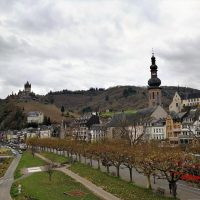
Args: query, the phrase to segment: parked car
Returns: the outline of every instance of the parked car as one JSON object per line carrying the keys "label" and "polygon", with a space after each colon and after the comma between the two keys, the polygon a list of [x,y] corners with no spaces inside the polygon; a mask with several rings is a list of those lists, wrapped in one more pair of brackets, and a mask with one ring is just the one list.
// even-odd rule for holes
{"label": "parked car", "polygon": [[21,155],[23,153],[22,150],[18,150],[18,151]]}

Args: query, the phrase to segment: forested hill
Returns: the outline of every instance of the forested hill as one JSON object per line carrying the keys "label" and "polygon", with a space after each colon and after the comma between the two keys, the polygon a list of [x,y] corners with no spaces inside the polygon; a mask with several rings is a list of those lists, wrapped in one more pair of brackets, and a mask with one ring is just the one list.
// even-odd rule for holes
{"label": "forested hill", "polygon": [[[91,88],[85,91],[75,91],[65,90],[54,92],[48,93],[45,97],[48,102],[56,105],[59,107],[64,106],[66,111],[79,111],[77,112],[96,110],[100,111],[111,110],[115,111],[140,109],[146,107],[148,104],[147,91],[147,87],[125,86],[117,86],[110,88],[106,89],[100,88]],[[168,109],[168,107],[174,95],[177,90],[182,94],[196,93],[200,93],[200,90],[195,89],[191,88],[179,87],[179,88],[172,86],[163,86],[162,89],[163,103],[164,107]]]}
{"label": "forested hill", "polygon": [[[51,92],[45,96],[41,96],[37,95],[38,99],[26,100],[21,100],[16,98],[10,99],[0,100],[0,130],[15,129],[19,130],[27,126],[26,121],[27,113],[30,111],[39,111],[43,112],[45,116],[50,118],[53,123],[60,123],[64,119],[69,121],[77,118],[80,114],[84,112],[99,111],[104,113],[106,110],[113,111],[110,113],[118,112],[123,110],[129,112],[131,112],[148,106],[147,89],[146,87],[126,86],[119,86],[106,89],[100,88],[101,89],[92,88],[86,91],[73,91],[65,90],[57,92]],[[168,111],[168,107],[171,102],[174,95],[178,89],[180,94],[200,93],[200,90],[190,88],[162,86],[163,104]],[[64,106],[65,111],[62,115],[60,107]]]}

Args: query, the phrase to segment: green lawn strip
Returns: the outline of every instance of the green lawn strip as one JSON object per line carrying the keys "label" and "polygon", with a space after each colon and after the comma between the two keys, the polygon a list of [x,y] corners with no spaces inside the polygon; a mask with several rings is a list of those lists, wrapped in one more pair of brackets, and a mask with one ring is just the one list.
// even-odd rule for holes
{"label": "green lawn strip", "polygon": [[[111,116],[116,115],[121,113],[123,112],[103,112],[102,114],[101,112],[101,117],[106,118],[113,117]],[[135,114],[136,112],[136,110],[127,110],[122,113],[129,114]]]}
{"label": "green lawn strip", "polygon": [[20,175],[22,175],[20,171],[22,170],[20,169],[26,168],[40,166],[42,166],[46,164],[46,162],[36,156],[33,157],[31,153],[29,151],[25,151],[22,155],[22,157],[19,163],[15,172],[14,177],[16,179],[20,177],[22,176]]}
{"label": "green lawn strip", "polygon": [[[58,171],[54,171],[52,175],[52,179],[53,180],[49,181],[49,177],[47,172],[44,172],[34,173],[30,176],[17,182],[12,185],[11,190],[11,195],[13,199],[14,200],[21,200],[25,199],[25,195],[30,196],[39,200],[81,200],[97,200],[101,199],[99,198],[94,195],[82,185],[71,178]],[[71,191],[80,191],[85,193],[84,196],[80,197],[65,195],[64,192],[69,192]],[[18,184],[22,184],[22,192],[19,196],[18,194]]]}
{"label": "green lawn strip", "polygon": [[45,152],[41,152],[40,154],[45,157],[52,161],[53,162],[62,163],[60,164],[68,162],[69,159],[67,157],[60,155],[54,154],[56,153]]}
{"label": "green lawn strip", "polygon": [[4,176],[4,175],[11,163],[13,159],[14,158],[8,158],[4,159],[2,163],[0,165],[0,178]]}
{"label": "green lawn strip", "polygon": [[173,198],[167,197],[163,197],[152,192],[152,191],[145,188],[140,187],[136,185],[125,181],[119,178],[111,176],[104,172],[102,172],[96,169],[92,168],[91,167],[77,162],[77,163],[73,164],[70,168],[74,173],[78,174],[83,177],[84,177],[95,184],[96,185],[101,187],[105,190],[117,196],[122,199],[127,200],[164,200],[171,199]]}

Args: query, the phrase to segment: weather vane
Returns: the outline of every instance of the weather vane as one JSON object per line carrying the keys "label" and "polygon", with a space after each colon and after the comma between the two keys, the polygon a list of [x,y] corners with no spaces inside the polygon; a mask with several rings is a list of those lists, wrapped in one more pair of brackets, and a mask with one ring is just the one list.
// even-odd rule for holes
{"label": "weather vane", "polygon": [[154,56],[154,51],[152,47],[152,56]]}

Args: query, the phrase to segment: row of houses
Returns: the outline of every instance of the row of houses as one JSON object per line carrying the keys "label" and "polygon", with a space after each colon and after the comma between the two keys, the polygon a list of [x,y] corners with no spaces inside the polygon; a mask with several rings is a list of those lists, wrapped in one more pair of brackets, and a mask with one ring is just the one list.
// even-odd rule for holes
{"label": "row of houses", "polygon": [[0,141],[15,143],[21,143],[25,142],[27,138],[31,138],[36,137],[42,138],[59,137],[60,132],[58,128],[57,130],[57,125],[48,126],[44,125],[41,125],[36,128],[31,127],[20,130],[12,130],[2,131],[0,134]]}
{"label": "row of houses", "polygon": [[124,134],[128,134],[130,138],[134,141],[138,138],[145,140],[152,140],[167,141],[173,145],[184,144],[188,144],[193,142],[200,138],[200,108],[193,108],[186,112],[176,113],[168,113],[160,106],[155,107],[147,108],[139,110],[134,114],[129,114],[121,113],[113,116],[109,121],[102,123],[98,114],[99,113],[91,113],[83,115],[71,123],[63,122],[61,127],[61,133],[62,137],[71,137],[78,140],[93,141],[102,140],[106,138],[112,139],[113,138],[119,138],[124,136]]}
{"label": "row of houses", "polygon": [[[98,113],[87,113],[72,122],[63,121],[60,127],[55,128],[52,132],[52,128],[44,134],[41,130],[34,129],[24,130],[26,137],[51,137],[58,136],[61,138],[65,138],[69,137],[77,140],[92,141],[102,140],[106,138],[119,138],[128,137],[131,142],[135,142],[139,139],[148,140],[157,140],[161,141],[167,140],[171,145],[184,144],[188,144],[200,139],[200,98],[200,94],[191,94],[183,95],[176,92],[171,104],[169,106],[169,112],[166,112],[162,106],[162,92],[161,81],[158,77],[158,67],[156,64],[156,58],[152,52],[150,71],[151,71],[151,76],[148,82],[148,101],[149,107],[139,110],[134,115],[122,113],[115,115],[108,121],[102,121]],[[27,122],[40,124],[43,122],[44,118],[43,114],[39,112],[32,112],[28,114]],[[30,94],[31,90],[31,85],[27,82],[24,87],[24,94]]]}

